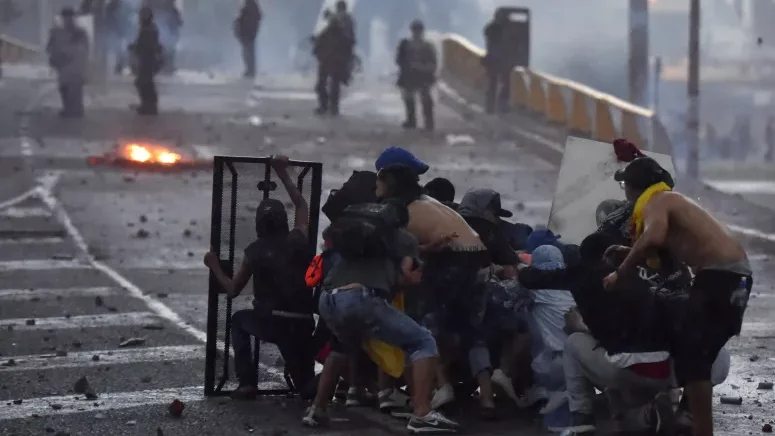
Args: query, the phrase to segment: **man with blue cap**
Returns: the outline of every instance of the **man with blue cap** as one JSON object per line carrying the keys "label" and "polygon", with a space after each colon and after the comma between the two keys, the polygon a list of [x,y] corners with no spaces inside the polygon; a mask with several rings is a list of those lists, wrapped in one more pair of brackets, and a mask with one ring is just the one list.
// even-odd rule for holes
{"label": "man with blue cap", "polygon": [[377,159],[375,163],[376,170],[379,171],[384,168],[391,165],[404,165],[410,168],[417,176],[424,174],[429,170],[429,166],[423,162],[410,152],[402,147],[391,146],[384,150]]}

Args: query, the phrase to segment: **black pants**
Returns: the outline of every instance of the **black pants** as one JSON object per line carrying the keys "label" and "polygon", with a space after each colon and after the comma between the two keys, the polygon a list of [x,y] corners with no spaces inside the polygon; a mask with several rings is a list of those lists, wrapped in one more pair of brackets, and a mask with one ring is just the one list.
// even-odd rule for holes
{"label": "black pants", "polygon": [[731,337],[739,335],[753,282],[752,277],[721,270],[700,270],[695,277],[685,309],[685,317],[680,329],[674,336],[670,352],[674,360],[676,375],[681,386],[693,381],[710,381],[712,365],[721,349]]}
{"label": "black pants", "polygon": [[310,315],[309,320],[261,315],[253,309],[246,309],[233,313],[231,328],[235,370],[240,386],[256,386],[258,382],[256,364],[253,359],[252,338],[256,338],[262,341],[276,344],[285,362],[285,370],[290,376],[295,386],[300,389],[308,384],[314,377],[314,352],[313,341],[314,321]]}
{"label": "black pants", "polygon": [[244,65],[244,75],[247,77],[254,77],[256,73],[256,43],[255,38],[249,38],[243,39],[240,42],[242,50],[242,57]]}
{"label": "black pants", "polygon": [[488,113],[495,113],[496,111],[504,112],[508,110],[511,91],[511,85],[510,81],[511,69],[506,69],[490,68],[488,71],[488,86],[486,96],[486,109]]}
{"label": "black pants", "polygon": [[319,63],[317,81],[315,89],[318,99],[318,112],[323,113],[327,112],[335,115],[339,115],[339,108],[341,88],[344,81],[343,71],[344,67],[336,64]]}
{"label": "black pants", "polygon": [[140,102],[138,112],[142,114],[154,115],[158,113],[158,96],[153,74],[140,72],[136,77],[135,84]]}
{"label": "black pants", "polygon": [[418,93],[419,95],[423,113],[423,117],[426,129],[430,130],[434,128],[434,103],[431,94],[431,90],[430,86],[424,86],[413,88],[403,88],[402,93],[405,105],[406,119],[403,127],[410,128],[415,128],[417,124],[416,107],[416,100]]}
{"label": "black pants", "polygon": [[82,83],[60,83],[59,90],[63,108],[61,113],[63,116],[74,117],[79,117],[84,115],[84,104],[83,97],[84,87]]}

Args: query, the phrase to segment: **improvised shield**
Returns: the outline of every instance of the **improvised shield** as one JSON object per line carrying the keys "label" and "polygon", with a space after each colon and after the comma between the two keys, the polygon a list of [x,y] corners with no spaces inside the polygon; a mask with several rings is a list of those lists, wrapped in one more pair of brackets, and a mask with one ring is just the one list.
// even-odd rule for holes
{"label": "improvised shield", "polygon": [[[214,161],[210,243],[227,275],[231,276],[242,261],[244,249],[256,239],[255,215],[258,203],[267,198],[279,199],[288,207],[289,227],[293,228],[294,213],[292,204],[279,179],[270,164],[270,158],[215,156]],[[234,310],[251,307],[250,298],[231,301],[220,291],[220,287],[211,272],[209,282],[205,379],[205,396],[226,395],[236,386],[228,385],[233,368],[230,352],[231,317]],[[309,243],[314,252],[317,243],[322,177],[322,163],[289,161],[289,169],[295,169],[297,186],[309,205]],[[260,385],[275,384],[276,388],[260,390],[259,394],[286,394],[294,391],[288,375],[272,368],[273,362],[261,362],[259,341],[255,341],[254,354]]]}

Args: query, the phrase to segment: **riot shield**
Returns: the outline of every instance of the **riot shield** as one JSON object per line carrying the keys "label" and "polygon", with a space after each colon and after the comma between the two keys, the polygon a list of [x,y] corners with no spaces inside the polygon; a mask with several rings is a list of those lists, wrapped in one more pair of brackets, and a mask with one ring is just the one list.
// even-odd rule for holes
{"label": "riot shield", "polygon": [[508,25],[506,26],[504,40],[513,42],[512,51],[509,55],[511,55],[514,66],[529,67],[530,55],[530,32],[531,21],[530,10],[526,8],[514,7],[500,7],[495,13],[505,13],[508,17]]}
{"label": "riot shield", "polygon": [[[214,156],[210,245],[217,255],[226,274],[231,277],[242,261],[244,249],[256,239],[255,228],[255,212],[260,201],[269,198],[281,200],[288,209],[289,221],[294,219],[293,205],[276,173],[271,167],[269,158]],[[231,315],[237,310],[251,307],[251,298],[230,299],[220,292],[220,287],[211,272],[209,282],[205,379],[205,396],[226,395],[237,386],[234,382],[231,343]],[[289,168],[309,206],[309,244],[315,250],[317,242],[322,178],[322,163],[290,161]],[[254,357],[260,386],[272,386],[274,389],[260,389],[260,394],[286,394],[294,391],[289,377],[283,373],[283,368],[274,368],[274,360],[262,360],[259,341],[254,342]],[[293,228],[294,223],[290,221],[289,226]],[[247,288],[243,294],[250,292]]]}

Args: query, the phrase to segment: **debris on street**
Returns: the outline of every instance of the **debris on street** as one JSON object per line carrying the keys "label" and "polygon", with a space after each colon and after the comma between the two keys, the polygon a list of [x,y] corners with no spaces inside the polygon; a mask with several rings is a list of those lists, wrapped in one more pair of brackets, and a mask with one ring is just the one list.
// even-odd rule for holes
{"label": "debris on street", "polygon": [[136,346],[145,344],[147,338],[135,337],[134,338],[130,338],[121,342],[118,346],[122,348]]}

